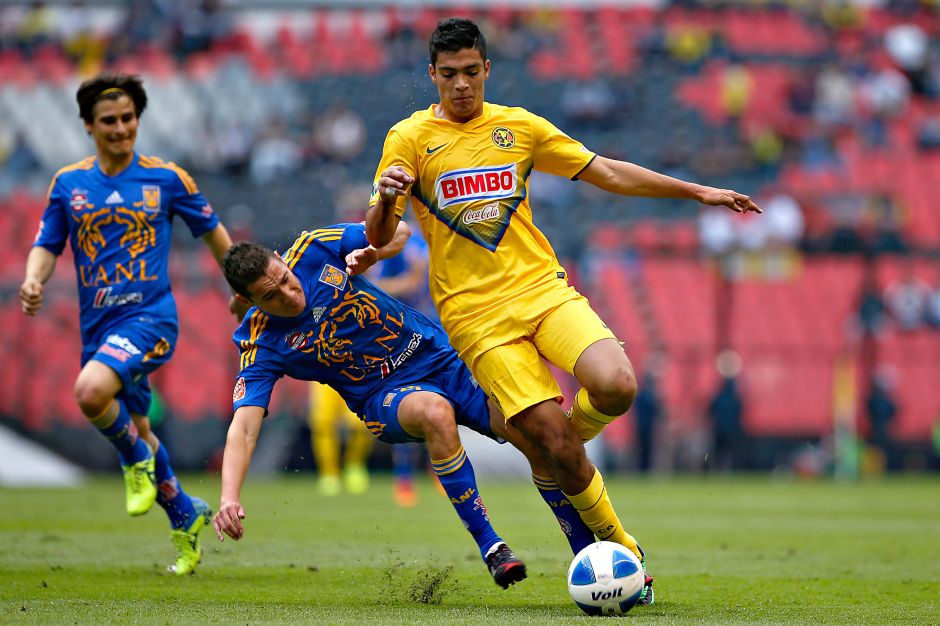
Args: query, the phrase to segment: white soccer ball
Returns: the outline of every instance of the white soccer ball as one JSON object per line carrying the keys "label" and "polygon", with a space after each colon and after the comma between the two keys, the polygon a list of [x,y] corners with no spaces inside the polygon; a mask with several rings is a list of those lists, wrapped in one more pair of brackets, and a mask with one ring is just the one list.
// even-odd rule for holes
{"label": "white soccer ball", "polygon": [[640,560],[627,548],[614,542],[600,541],[585,547],[574,558],[568,570],[567,579],[569,593],[576,604],[585,612],[591,615],[618,615],[626,613],[636,604],[644,587],[645,577]]}

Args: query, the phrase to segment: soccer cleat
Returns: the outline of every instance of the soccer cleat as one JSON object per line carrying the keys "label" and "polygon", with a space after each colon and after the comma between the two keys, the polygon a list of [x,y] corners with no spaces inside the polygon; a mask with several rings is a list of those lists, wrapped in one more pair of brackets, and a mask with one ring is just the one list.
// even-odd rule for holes
{"label": "soccer cleat", "polygon": [[499,547],[487,556],[485,560],[490,572],[496,583],[504,589],[508,589],[509,586],[526,578],[526,568],[523,562],[517,558],[508,546],[503,542]]}
{"label": "soccer cleat", "polygon": [[148,459],[129,465],[122,465],[125,483],[126,499],[126,508],[129,515],[134,516],[139,516],[148,512],[156,500],[157,490],[155,479],[155,456],[151,453]]}
{"label": "soccer cleat", "polygon": [[168,572],[178,575],[184,575],[193,574],[201,559],[201,550],[199,536],[200,530],[211,523],[212,511],[206,502],[199,498],[192,497],[193,503],[196,514],[195,520],[185,529],[178,529],[171,531],[171,540],[177,551],[177,557],[175,563],[167,567]]}
{"label": "soccer cleat", "polygon": [[419,498],[418,493],[414,486],[413,482],[409,479],[396,479],[393,488],[393,495],[395,502],[399,507],[406,508],[410,508],[417,505]]}
{"label": "soccer cleat", "polygon": [[339,476],[323,474],[318,478],[318,490],[322,496],[331,497],[339,495],[342,490],[342,485]]}
{"label": "soccer cleat", "polygon": [[343,477],[344,488],[349,494],[358,495],[365,493],[369,487],[369,475],[365,466],[358,464],[351,464],[346,466]]}
{"label": "soccer cleat", "polygon": [[642,555],[641,563],[645,577],[644,587],[636,604],[639,605],[650,605],[654,604],[653,577],[647,574],[645,553],[640,547],[640,551]]}

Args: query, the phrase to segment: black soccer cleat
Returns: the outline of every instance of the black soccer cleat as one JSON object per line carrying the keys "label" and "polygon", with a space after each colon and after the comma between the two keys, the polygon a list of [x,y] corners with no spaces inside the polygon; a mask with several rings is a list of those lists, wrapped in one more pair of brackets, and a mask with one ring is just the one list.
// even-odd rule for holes
{"label": "black soccer cleat", "polygon": [[486,563],[496,583],[504,589],[508,589],[509,586],[526,578],[526,568],[523,562],[517,558],[508,546],[504,542],[494,551],[486,557]]}

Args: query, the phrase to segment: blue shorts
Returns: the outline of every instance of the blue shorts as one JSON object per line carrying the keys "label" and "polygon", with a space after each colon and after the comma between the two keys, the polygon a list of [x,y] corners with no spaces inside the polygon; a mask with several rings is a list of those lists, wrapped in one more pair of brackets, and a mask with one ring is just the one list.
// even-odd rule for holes
{"label": "blue shorts", "polygon": [[82,368],[92,359],[103,363],[116,372],[124,386],[116,396],[124,401],[129,412],[144,415],[148,413],[151,400],[151,393],[147,376],[170,359],[175,347],[178,331],[176,324],[170,321],[159,321],[142,316],[114,325],[100,335],[96,343],[84,346],[82,354]]}
{"label": "blue shorts", "polygon": [[454,409],[457,424],[465,426],[497,441],[504,442],[491,431],[487,397],[462,361],[454,353],[453,357],[435,371],[413,381],[396,380],[376,394],[365,404],[363,420],[372,434],[381,441],[392,444],[424,441],[404,431],[398,420],[398,407],[404,398],[414,392],[423,391],[435,393],[446,399]]}

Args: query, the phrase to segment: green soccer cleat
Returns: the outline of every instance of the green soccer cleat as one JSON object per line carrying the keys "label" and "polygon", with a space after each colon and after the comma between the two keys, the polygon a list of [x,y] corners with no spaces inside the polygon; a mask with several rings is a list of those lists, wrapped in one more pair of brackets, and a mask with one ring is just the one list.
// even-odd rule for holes
{"label": "green soccer cleat", "polygon": [[126,490],[126,508],[129,515],[134,516],[139,516],[148,512],[156,500],[157,490],[155,479],[155,456],[151,453],[148,459],[126,466],[122,466]]}
{"label": "green soccer cleat", "polygon": [[317,488],[321,496],[330,497],[338,496],[342,490],[342,485],[340,477],[333,475],[323,474],[319,476]]}
{"label": "green soccer cleat", "polygon": [[369,476],[368,471],[364,465],[356,464],[351,464],[346,466],[343,476],[344,487],[347,492],[354,495],[360,495],[368,491],[369,485]]}
{"label": "green soccer cleat", "polygon": [[170,537],[177,551],[177,557],[175,563],[167,567],[168,572],[181,576],[195,573],[195,569],[201,559],[201,550],[199,536],[201,529],[210,524],[213,512],[205,501],[199,498],[193,497],[193,503],[197,516],[187,529],[178,529],[171,531]]}
{"label": "green soccer cleat", "polygon": [[641,555],[642,553],[641,563],[645,577],[644,585],[639,598],[636,603],[638,605],[654,605],[653,577],[647,574],[645,553],[640,547]]}

